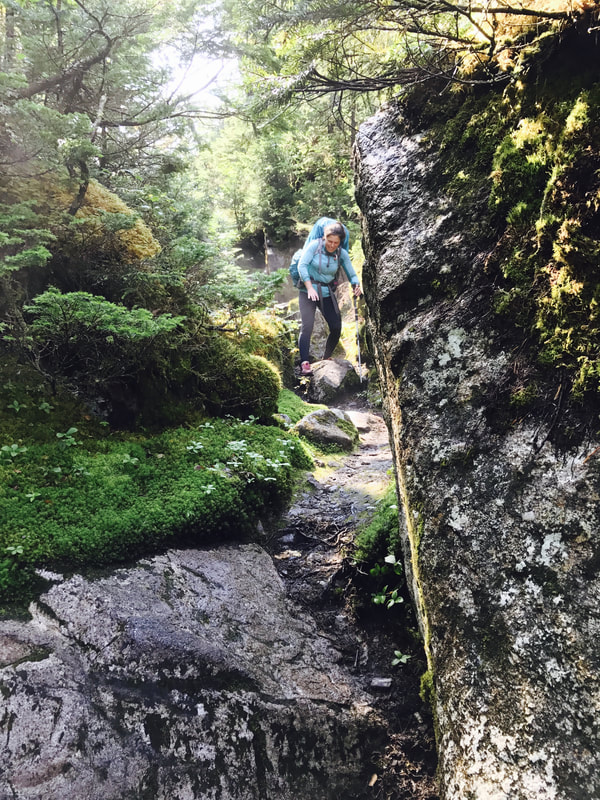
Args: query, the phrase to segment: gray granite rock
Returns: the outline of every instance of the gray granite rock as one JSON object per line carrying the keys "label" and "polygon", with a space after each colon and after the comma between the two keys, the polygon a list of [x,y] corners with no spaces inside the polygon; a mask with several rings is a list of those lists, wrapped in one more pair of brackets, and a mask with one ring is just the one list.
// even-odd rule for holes
{"label": "gray granite rock", "polygon": [[53,587],[32,608],[33,619],[29,623],[0,622],[2,711],[0,726],[3,744],[0,797],[21,800],[156,798],[163,800],[239,800],[353,797],[364,784],[370,755],[382,735],[368,698],[339,664],[336,650],[319,634],[313,622],[289,603],[270,557],[257,545],[171,552],[94,579],[77,576]]}
{"label": "gray granite rock", "polygon": [[326,409],[319,409],[308,414],[293,427],[301,436],[321,446],[329,446],[346,451],[351,451],[358,442],[358,431],[347,413],[339,409],[330,408]]}
{"label": "gray granite rock", "polygon": [[[364,284],[376,361],[383,388],[403,514],[402,533],[407,571],[428,655],[433,703],[437,722],[441,794],[444,800],[579,800],[600,796],[600,573],[600,467],[597,435],[565,453],[549,443],[551,418],[499,425],[491,398],[511,373],[511,343],[499,326],[493,328],[492,289],[482,270],[478,241],[481,231],[476,197],[459,207],[439,190],[435,177],[436,156],[425,134],[403,134],[393,110],[382,112],[363,125],[357,140],[358,197],[364,216]],[[453,290],[451,296],[433,290],[441,279]]]}
{"label": "gray granite rock", "polygon": [[357,391],[361,381],[350,361],[343,359],[332,359],[315,362],[312,366],[313,374],[309,388],[309,397],[313,402],[330,404],[340,398]]}

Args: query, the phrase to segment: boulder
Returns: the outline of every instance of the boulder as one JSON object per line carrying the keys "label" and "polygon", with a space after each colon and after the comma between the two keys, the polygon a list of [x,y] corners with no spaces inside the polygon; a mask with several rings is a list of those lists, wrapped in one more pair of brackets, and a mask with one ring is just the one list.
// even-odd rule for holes
{"label": "boulder", "polygon": [[344,411],[337,409],[318,409],[308,414],[293,427],[300,435],[320,446],[328,446],[347,451],[351,451],[358,442],[358,432],[349,415]]}
{"label": "boulder", "polygon": [[[402,508],[401,529],[408,580],[418,613],[430,670],[422,682],[432,701],[438,733],[440,791],[443,800],[579,800],[600,796],[600,674],[598,653],[600,578],[600,443],[596,425],[566,452],[551,441],[558,411],[540,416],[499,415],[498,390],[513,379],[515,341],[494,312],[494,280],[485,270],[485,248],[480,195],[455,200],[441,192],[435,152],[426,133],[398,124],[398,109],[390,108],[363,124],[357,139],[358,198],[364,217],[364,282],[375,359],[382,386]],[[571,424],[564,409],[561,425]]]}
{"label": "boulder", "polygon": [[350,361],[343,359],[330,359],[332,360],[317,361],[312,365],[313,375],[308,392],[311,400],[315,402],[328,404],[337,399],[356,391],[361,382]]}
{"label": "boulder", "polygon": [[0,777],[0,797],[22,800],[62,800],[66,797],[105,800],[150,797],[157,800],[289,800],[356,796],[368,780],[370,754],[382,741],[368,697],[338,663],[339,656],[310,620],[290,605],[270,557],[256,544],[202,551],[172,551],[94,580],[77,575],[49,590],[33,608],[30,623],[0,621],[3,762]]}

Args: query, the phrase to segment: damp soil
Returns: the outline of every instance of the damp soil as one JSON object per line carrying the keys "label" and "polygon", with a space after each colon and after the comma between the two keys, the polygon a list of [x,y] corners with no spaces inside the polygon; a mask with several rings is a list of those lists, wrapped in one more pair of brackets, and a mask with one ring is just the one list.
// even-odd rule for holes
{"label": "damp soil", "polygon": [[[381,414],[357,398],[335,406],[348,412],[359,429],[360,443],[355,452],[327,457],[306,478],[270,544],[271,553],[290,598],[314,618],[321,635],[327,638],[339,653],[340,661],[370,695],[386,727],[386,747],[372,755],[372,762],[365,771],[371,776],[360,797],[382,800],[439,800],[435,776],[437,760],[431,711],[419,695],[420,679],[426,668],[424,656],[410,599],[390,610],[372,603],[372,579],[361,572],[352,559],[353,542],[358,530],[368,524],[392,477],[392,459],[386,426]],[[409,657],[406,664],[391,665],[396,649]]]}

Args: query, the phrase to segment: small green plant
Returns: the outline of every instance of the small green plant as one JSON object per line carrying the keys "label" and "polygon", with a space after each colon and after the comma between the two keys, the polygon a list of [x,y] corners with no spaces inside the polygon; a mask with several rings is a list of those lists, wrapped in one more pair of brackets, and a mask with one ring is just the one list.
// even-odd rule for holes
{"label": "small green plant", "polygon": [[[368,572],[372,577],[377,578],[388,575],[395,575],[399,577],[403,576],[403,568],[401,563],[396,559],[395,555],[391,554],[385,557],[383,564],[378,563]],[[373,603],[377,605],[384,605],[388,608],[392,608],[395,605],[403,603],[404,600],[400,593],[402,587],[391,588],[386,584],[382,589],[372,594]]]}
{"label": "small green plant", "polygon": [[8,458],[13,459],[20,455],[24,454],[28,448],[24,446],[21,446],[15,443],[9,445],[5,445],[0,448],[0,455],[4,458]]}
{"label": "small green plant", "polygon": [[391,608],[395,605],[403,603],[405,599],[400,595],[400,591],[397,587],[396,589],[390,589],[386,584],[381,591],[372,594],[373,603],[377,605],[385,605],[387,608]]}
{"label": "small green plant", "polygon": [[392,666],[404,665],[408,663],[408,661],[413,657],[409,654],[405,654],[398,650],[394,650],[394,657],[391,662]]}
{"label": "small green plant", "polygon": [[66,432],[62,432],[56,433],[56,436],[60,441],[61,446],[66,448],[75,446],[81,443],[74,438],[74,436],[79,430],[75,427],[70,427]]}
{"label": "small green plant", "polygon": [[28,407],[24,404],[20,403],[15,399],[13,402],[7,405],[7,408],[15,411],[15,413],[19,413],[22,409],[26,409]]}
{"label": "small green plant", "polygon": [[43,411],[44,413],[48,414],[53,410],[53,406],[48,403],[48,402],[44,401],[38,406],[39,410]]}
{"label": "small green plant", "polygon": [[192,453],[196,454],[200,452],[203,448],[203,444],[201,442],[197,441],[193,441],[189,444],[191,445],[186,446],[186,450]]}

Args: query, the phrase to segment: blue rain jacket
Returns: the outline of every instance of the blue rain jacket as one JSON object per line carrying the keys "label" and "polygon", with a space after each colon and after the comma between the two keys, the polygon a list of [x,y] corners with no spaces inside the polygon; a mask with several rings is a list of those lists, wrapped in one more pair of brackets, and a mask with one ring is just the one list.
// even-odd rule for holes
{"label": "blue rain jacket", "polygon": [[298,269],[301,281],[300,291],[307,292],[304,282],[310,279],[313,284],[317,282],[322,284],[322,293],[323,297],[329,296],[330,292],[328,285],[335,277],[339,266],[341,266],[352,285],[358,285],[360,281],[352,265],[347,251],[339,247],[332,255],[326,251],[324,239],[318,239],[308,243],[304,249],[298,265]]}

